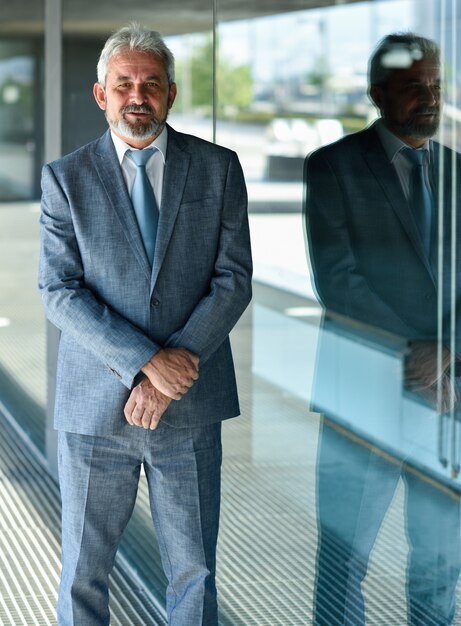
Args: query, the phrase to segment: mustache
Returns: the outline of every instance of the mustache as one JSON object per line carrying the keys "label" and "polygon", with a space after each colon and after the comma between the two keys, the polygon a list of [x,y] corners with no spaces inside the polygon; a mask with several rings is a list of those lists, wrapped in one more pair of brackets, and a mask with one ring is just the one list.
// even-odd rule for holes
{"label": "mustache", "polygon": [[136,105],[132,104],[122,108],[121,110],[121,114],[123,115],[127,113],[139,113],[152,114],[154,113],[152,108],[147,104],[140,105]]}
{"label": "mustache", "polygon": [[420,114],[426,114],[437,115],[441,112],[439,107],[430,107],[424,106],[426,107],[420,107],[420,108],[416,110],[415,114],[419,115]]}

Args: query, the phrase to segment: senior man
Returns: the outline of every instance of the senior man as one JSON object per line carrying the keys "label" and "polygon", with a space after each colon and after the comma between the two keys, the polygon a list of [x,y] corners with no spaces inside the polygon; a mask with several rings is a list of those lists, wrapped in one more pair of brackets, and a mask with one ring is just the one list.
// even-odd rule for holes
{"label": "senior man", "polygon": [[232,151],[174,130],[165,122],[176,97],[173,56],[159,34],[134,23],[108,38],[100,56],[94,96],[110,127],[101,138],[44,167],[42,181],[41,248],[39,283],[47,317],[61,330],[55,408],[62,503],[62,574],[58,604],[58,625],[109,625],[108,579],[120,540],[134,507],[141,465],[147,476],[152,514],[168,584],[167,609],[170,626],[217,626],[215,560],[220,500],[221,421],[238,415],[239,408],[229,334],[251,299],[251,261],[245,184],[238,158]]}

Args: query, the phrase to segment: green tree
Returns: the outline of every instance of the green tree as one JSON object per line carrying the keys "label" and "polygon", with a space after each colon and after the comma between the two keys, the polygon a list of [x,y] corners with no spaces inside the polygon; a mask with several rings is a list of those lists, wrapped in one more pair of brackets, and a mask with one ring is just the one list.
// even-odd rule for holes
{"label": "green tree", "polygon": [[[176,109],[183,110],[188,107],[200,108],[209,113],[212,111],[213,91],[213,41],[211,35],[200,45],[195,46],[189,58],[178,62],[177,66],[178,100],[176,104]],[[218,54],[217,81],[217,106],[219,116],[225,116],[230,112],[235,112],[249,107],[252,99],[253,84],[250,67],[246,65],[233,65],[229,60],[221,58]]]}
{"label": "green tree", "polygon": [[328,82],[331,77],[331,74],[327,63],[323,57],[318,58],[311,71],[307,75],[306,79],[307,83],[311,85],[320,89],[324,89]]}
{"label": "green tree", "polygon": [[227,111],[231,112],[248,109],[252,101],[253,89],[251,70],[248,65],[232,66],[224,60],[218,64],[217,91],[218,112],[225,116]]}

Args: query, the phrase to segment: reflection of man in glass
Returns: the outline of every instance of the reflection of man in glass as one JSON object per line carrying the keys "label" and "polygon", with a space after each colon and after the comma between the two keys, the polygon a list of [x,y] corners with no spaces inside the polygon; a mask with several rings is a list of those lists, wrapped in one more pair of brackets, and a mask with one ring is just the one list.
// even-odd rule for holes
{"label": "reflection of man in glass", "polygon": [[[382,118],[370,127],[314,152],[306,160],[306,228],[315,284],[319,297],[327,310],[357,321],[404,338],[408,345],[403,386],[441,412],[453,408],[457,393],[449,375],[450,351],[444,344],[438,351],[437,333],[440,328],[449,346],[450,288],[460,280],[451,281],[451,205],[456,206],[451,175],[453,153],[432,141],[440,122],[440,54],[435,42],[410,34],[395,34],[382,40],[373,54],[369,66],[369,93]],[[328,420],[323,424],[318,463],[319,542],[315,602],[315,625],[364,625],[365,616],[361,585],[367,571],[369,555],[401,475],[406,483],[406,530],[410,546],[407,589],[409,623],[414,625],[452,624],[455,606],[454,592],[460,569],[459,498],[454,491],[450,496],[424,480],[408,465],[391,462],[372,445],[360,445],[339,433]],[[438,255],[438,224],[443,220],[443,254]],[[443,216],[439,216],[438,205],[444,206]],[[444,171],[441,185],[438,179],[439,171]],[[458,155],[453,171],[459,171]],[[444,296],[438,301],[438,294],[442,287]]]}

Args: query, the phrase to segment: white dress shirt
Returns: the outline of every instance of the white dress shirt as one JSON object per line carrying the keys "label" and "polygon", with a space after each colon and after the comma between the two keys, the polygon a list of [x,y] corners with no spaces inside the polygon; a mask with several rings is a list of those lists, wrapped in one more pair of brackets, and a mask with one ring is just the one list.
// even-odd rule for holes
{"label": "white dress shirt", "polygon": [[[390,162],[394,166],[406,198],[408,201],[410,194],[410,180],[413,167],[412,163],[402,154],[402,149],[407,147],[414,148],[404,142],[386,127],[382,119],[379,119],[376,124],[376,129],[384,149]],[[431,144],[427,140],[419,150],[425,150],[427,153],[424,166],[424,173],[430,189],[431,187],[430,182],[429,171],[431,156]]]}
{"label": "white dress shirt", "polygon": [[[166,155],[168,136],[167,128],[165,127],[160,134],[147,148],[155,146],[157,149],[149,160],[146,166],[146,172],[153,189],[159,211],[161,210],[161,204],[163,185],[163,178],[166,159]],[[115,133],[111,131],[112,138],[121,167],[123,176],[130,196],[136,173],[137,168],[135,164],[126,154],[127,149],[136,150],[127,144],[119,137]]]}

